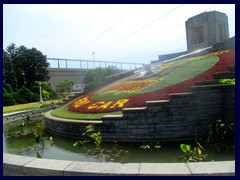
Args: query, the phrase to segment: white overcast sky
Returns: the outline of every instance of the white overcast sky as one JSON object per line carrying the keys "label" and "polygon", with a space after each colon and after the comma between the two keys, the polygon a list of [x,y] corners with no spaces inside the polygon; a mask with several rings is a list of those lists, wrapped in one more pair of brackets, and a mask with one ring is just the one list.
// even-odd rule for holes
{"label": "white overcast sky", "polygon": [[131,62],[148,63],[152,60],[156,60],[160,54],[164,54],[183,51],[187,50],[186,42],[185,21],[189,18],[203,12],[216,10],[227,14],[229,23],[229,29],[230,37],[235,36],[235,4],[131,4],[36,4],[3,4],[3,49],[14,42],[17,46],[23,45],[29,48],[35,47],[49,58],[62,58],[73,59],[92,60],[93,56],[92,52],[94,52],[94,60],[101,60],[125,62]]}

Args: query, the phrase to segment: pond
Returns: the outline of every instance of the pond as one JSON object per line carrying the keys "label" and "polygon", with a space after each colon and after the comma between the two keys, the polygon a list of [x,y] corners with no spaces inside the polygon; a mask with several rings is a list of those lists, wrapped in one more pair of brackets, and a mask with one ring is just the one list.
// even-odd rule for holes
{"label": "pond", "polygon": [[[19,135],[19,132],[27,131],[25,126],[24,128],[21,124],[14,127],[10,127],[4,128],[3,141],[3,151],[7,153],[33,157],[53,159],[68,160],[76,161],[99,162],[109,162],[132,163],[143,162],[156,163],[177,162],[181,162],[179,156],[184,154],[180,148],[180,144],[191,144],[193,148],[197,145],[193,142],[182,141],[176,142],[145,143],[137,143],[129,142],[131,143],[115,142],[102,142],[100,147],[98,148],[91,142],[84,144],[85,145],[73,146],[77,139],[72,139],[58,136],[51,134],[45,134],[43,138],[44,146],[40,143],[36,143],[35,139],[33,134],[24,133],[26,135]],[[228,151],[217,151],[216,148],[208,148],[207,151],[202,151],[203,154],[208,154],[207,159],[204,159],[204,161],[216,161],[235,160],[235,154],[234,150]],[[159,148],[150,149],[146,148],[149,146],[151,147],[155,146]],[[53,138],[53,142],[50,142],[49,137]],[[32,123],[29,127],[34,126],[35,123]],[[10,136],[10,134],[15,134],[14,136]]]}

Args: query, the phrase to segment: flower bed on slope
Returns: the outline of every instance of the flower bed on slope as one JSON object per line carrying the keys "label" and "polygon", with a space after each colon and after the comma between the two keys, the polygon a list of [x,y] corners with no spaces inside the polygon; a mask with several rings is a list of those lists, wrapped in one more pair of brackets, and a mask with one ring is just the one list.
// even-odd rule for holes
{"label": "flower bed on slope", "polygon": [[135,107],[140,107],[145,105],[146,101],[168,99],[170,93],[178,93],[189,92],[195,81],[213,80],[212,73],[228,71],[228,66],[235,63],[235,50],[230,51],[222,51],[196,57],[184,59],[167,63],[160,67],[154,71],[158,72],[157,76],[149,77],[145,79],[138,80],[136,75],[131,76],[106,86],[98,90],[89,93],[81,97],[73,102],[68,106],[68,110],[76,112],[87,113],[102,113],[118,111],[124,108]]}

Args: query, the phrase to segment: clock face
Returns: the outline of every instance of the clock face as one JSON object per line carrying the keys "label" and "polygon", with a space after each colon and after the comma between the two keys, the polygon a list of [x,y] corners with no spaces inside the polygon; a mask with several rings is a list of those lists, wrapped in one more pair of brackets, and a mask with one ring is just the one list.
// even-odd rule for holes
{"label": "clock face", "polygon": [[71,103],[67,108],[71,111],[83,113],[102,113],[122,110],[123,108],[140,107],[145,106],[146,101],[167,100],[170,93],[182,93],[191,91],[191,87],[197,81],[213,80],[212,73],[219,72],[223,72],[227,71],[228,66],[235,63],[235,51],[222,51],[209,54],[189,58],[185,58],[165,63],[159,66],[153,68],[147,67],[137,73],[109,84],[97,90],[90,92]]}

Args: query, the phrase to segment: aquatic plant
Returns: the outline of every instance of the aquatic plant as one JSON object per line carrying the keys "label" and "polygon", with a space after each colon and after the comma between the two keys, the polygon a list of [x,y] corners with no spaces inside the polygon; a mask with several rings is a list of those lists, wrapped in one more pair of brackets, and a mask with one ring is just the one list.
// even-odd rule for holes
{"label": "aquatic plant", "polygon": [[208,154],[203,155],[201,150],[200,147],[195,147],[192,149],[191,150],[191,145],[184,144],[180,144],[180,147],[182,151],[184,154],[179,156],[180,159],[185,162],[193,162],[202,161],[207,158]]}
{"label": "aquatic plant", "polygon": [[[94,125],[93,124],[89,124],[91,125],[86,126],[86,131],[82,133],[82,136],[85,137],[85,140],[81,141],[83,140],[76,141],[73,145],[74,146],[82,145],[90,141],[89,138],[92,139],[97,148],[99,148],[102,141],[102,139],[101,132],[97,131],[94,129]],[[86,136],[87,134],[87,138],[86,140]]]}
{"label": "aquatic plant", "polygon": [[45,131],[45,126],[43,121],[38,123],[32,128],[32,131],[35,137],[35,141],[38,143],[39,143],[41,142],[44,147],[44,142],[42,138],[43,138],[43,135]]}
{"label": "aquatic plant", "polygon": [[222,120],[216,120],[216,121],[208,126],[209,134],[207,139],[207,143],[210,144],[215,144],[218,150],[224,149],[227,150],[233,146],[234,146],[235,138],[235,124],[233,123],[229,123]]}
{"label": "aquatic plant", "polygon": [[154,142],[156,143],[151,143],[145,144],[140,146],[141,149],[148,150],[159,150],[161,148],[161,144],[160,146],[159,142]]}

